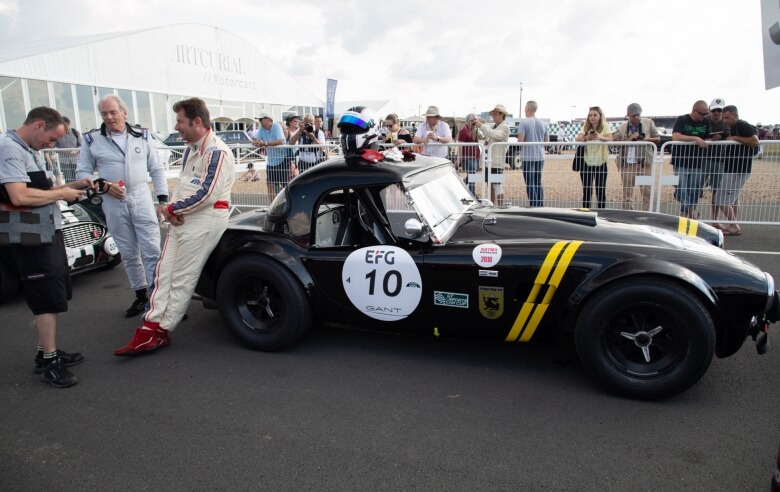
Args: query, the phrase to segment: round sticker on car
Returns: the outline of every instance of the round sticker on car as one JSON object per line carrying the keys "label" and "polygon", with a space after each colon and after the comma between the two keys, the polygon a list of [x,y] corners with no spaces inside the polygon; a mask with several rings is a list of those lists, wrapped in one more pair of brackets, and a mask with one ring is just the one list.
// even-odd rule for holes
{"label": "round sticker on car", "polygon": [[472,254],[475,262],[482,267],[492,267],[498,264],[502,255],[502,250],[500,246],[495,244],[482,244],[475,247]]}
{"label": "round sticker on car", "polygon": [[422,296],[422,282],[420,273],[410,254],[397,246],[380,246],[357,249],[349,255],[344,263],[342,271],[342,283],[348,297],[354,306],[363,313],[372,318],[384,321],[397,321],[405,318],[415,311]]}

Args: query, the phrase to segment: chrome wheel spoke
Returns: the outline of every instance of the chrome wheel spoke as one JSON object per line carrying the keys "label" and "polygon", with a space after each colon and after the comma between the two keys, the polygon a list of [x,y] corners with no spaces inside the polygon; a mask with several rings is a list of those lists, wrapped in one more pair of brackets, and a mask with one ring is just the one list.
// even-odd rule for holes
{"label": "chrome wheel spoke", "polygon": [[641,347],[645,362],[649,363],[651,362],[650,351],[650,347],[648,344],[647,346],[643,346]]}

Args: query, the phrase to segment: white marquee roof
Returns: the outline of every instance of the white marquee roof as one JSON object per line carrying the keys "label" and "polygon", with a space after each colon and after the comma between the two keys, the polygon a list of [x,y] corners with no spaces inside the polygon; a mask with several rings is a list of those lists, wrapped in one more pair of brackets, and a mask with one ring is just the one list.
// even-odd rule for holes
{"label": "white marquee roof", "polygon": [[324,107],[324,101],[313,94],[243,39],[215,27],[197,24],[180,24],[163,27],[80,37],[47,39],[36,43],[13,43],[0,46],[0,75],[102,87],[106,87],[229,101]]}

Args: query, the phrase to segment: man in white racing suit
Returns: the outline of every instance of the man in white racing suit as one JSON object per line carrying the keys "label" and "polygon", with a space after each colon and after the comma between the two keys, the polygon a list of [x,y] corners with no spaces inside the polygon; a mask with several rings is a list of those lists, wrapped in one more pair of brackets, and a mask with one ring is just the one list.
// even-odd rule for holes
{"label": "man in white racing suit", "polygon": [[149,310],[144,316],[143,325],[136,329],[134,336],[127,344],[113,352],[119,356],[131,356],[170,345],[169,332],[173,330],[184,316],[204,264],[227,228],[230,211],[230,194],[235,178],[234,159],[231,151],[223,141],[216,137],[210,126],[210,116],[205,102],[197,97],[177,102],[173,107],[176,117],[176,129],[188,145],[183,155],[181,174],[170,204],[158,207],[158,213],[171,223],[155,274],[155,283],[149,298]]}
{"label": "man in white racing suit", "polygon": [[102,207],[106,217],[108,227],[118,247],[131,287],[136,292],[136,298],[124,314],[129,319],[141,313],[147,302],[147,288],[152,284],[154,272],[160,255],[160,229],[152,196],[147,182],[150,174],[159,203],[167,203],[168,191],[164,166],[160,163],[158,154],[145,129],[131,127],[126,123],[127,107],[124,101],[116,95],[107,95],[100,100],[99,109],[103,121],[100,130],[94,130],[83,135],[84,140],[76,170],[76,179],[92,178],[96,170],[99,176],[98,186],[105,192]]}

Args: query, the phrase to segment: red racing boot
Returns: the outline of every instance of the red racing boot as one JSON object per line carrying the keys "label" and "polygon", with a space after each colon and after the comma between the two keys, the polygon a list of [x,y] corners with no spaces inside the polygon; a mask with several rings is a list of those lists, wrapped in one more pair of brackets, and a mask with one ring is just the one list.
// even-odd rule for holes
{"label": "red racing boot", "polygon": [[137,355],[160,348],[166,347],[170,345],[170,339],[167,330],[160,328],[158,324],[145,321],[143,326],[136,329],[133,339],[124,346],[114,351],[114,355],[119,356],[130,356]]}

